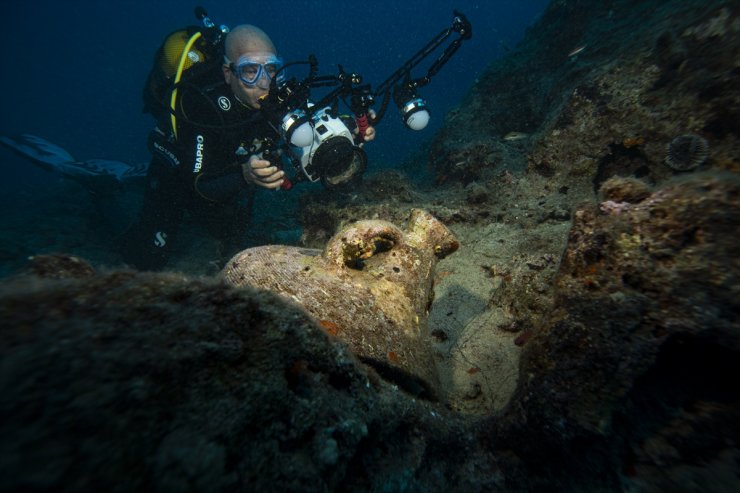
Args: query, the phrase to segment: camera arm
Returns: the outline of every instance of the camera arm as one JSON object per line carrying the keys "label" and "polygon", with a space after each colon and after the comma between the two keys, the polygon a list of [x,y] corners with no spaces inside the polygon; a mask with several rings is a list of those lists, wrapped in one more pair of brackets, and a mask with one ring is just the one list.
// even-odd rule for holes
{"label": "camera arm", "polygon": [[427,71],[427,75],[419,80],[415,87],[420,87],[427,84],[431,81],[431,77],[437,74],[440,70],[461,46],[463,40],[471,39],[472,35],[472,27],[463,14],[454,10],[455,17],[452,28],[453,31],[460,33],[460,37],[452,41],[440,56]]}
{"label": "camera arm", "polygon": [[[355,115],[361,135],[370,123],[378,123],[384,115],[390,100],[392,89],[398,99],[414,94],[416,88],[426,86],[431,80],[455,53],[464,41],[472,38],[472,26],[464,14],[454,9],[452,25],[438,34],[383,82],[373,91],[369,85],[361,85],[362,79],[358,74],[346,73],[340,64],[340,72],[338,76],[315,77],[317,61],[314,56],[310,57],[313,72],[307,86],[314,87],[339,86],[317,102],[317,109],[329,105],[338,98],[351,97],[350,108]],[[410,79],[410,72],[455,33],[459,33],[459,37],[453,40],[427,71],[426,75],[417,79]],[[370,122],[367,115],[368,110],[378,96],[383,96],[381,107],[374,119]]]}
{"label": "camera arm", "polygon": [[[453,13],[454,17],[451,26],[438,34],[398,69],[379,85],[372,96],[383,96],[381,108],[373,122],[379,121],[383,116],[390,100],[391,90],[395,86],[397,92],[405,94],[412,94],[416,88],[427,85],[459,48],[464,40],[472,38],[472,26],[464,14],[454,9]],[[454,33],[458,33],[459,37],[452,41],[445,50],[431,66],[424,77],[412,80],[410,76],[410,71],[420,63],[450,37]],[[403,79],[404,81],[401,87],[396,86]]]}

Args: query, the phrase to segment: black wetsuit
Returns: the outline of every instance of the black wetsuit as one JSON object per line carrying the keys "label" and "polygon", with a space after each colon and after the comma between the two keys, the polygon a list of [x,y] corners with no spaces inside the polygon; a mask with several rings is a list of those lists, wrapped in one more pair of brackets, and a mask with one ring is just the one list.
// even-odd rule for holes
{"label": "black wetsuit", "polygon": [[178,231],[186,214],[220,242],[221,262],[244,247],[244,236],[250,219],[249,194],[254,192],[243,178],[241,164],[258,149],[254,146],[261,137],[276,136],[260,112],[247,108],[235,98],[232,91],[223,81],[223,76],[218,72],[210,75],[211,81],[181,85],[178,90],[177,139],[173,135],[168,114],[150,135],[149,144],[152,156],[142,210],[139,219],[127,233],[122,246],[122,258],[128,263],[145,270],[160,270],[169,259],[178,236]]}

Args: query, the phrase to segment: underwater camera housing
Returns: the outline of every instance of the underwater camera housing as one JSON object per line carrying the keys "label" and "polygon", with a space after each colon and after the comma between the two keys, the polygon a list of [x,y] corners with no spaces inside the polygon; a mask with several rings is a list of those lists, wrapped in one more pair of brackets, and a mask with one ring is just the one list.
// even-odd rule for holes
{"label": "underwater camera housing", "polygon": [[312,182],[319,181],[327,188],[333,188],[351,183],[359,179],[365,171],[367,164],[366,152],[354,143],[353,135],[341,119],[331,114],[331,108],[327,107],[315,112],[312,118],[312,143],[302,147],[301,168],[306,177]]}
{"label": "underwater camera housing", "polygon": [[280,127],[281,133],[285,140],[293,146],[300,148],[300,170],[305,178],[312,182],[320,181],[326,188],[333,188],[352,183],[361,177],[367,166],[367,155],[359,146],[355,145],[353,135],[343,120],[336,115],[336,111],[329,106],[316,110],[314,103],[307,103],[305,111],[299,109],[291,110],[283,117]]}
{"label": "underwater camera housing", "polygon": [[[307,61],[297,61],[282,65],[281,71],[292,65],[310,65],[308,76],[301,80],[283,77],[272,76],[269,92],[261,100],[260,109],[272,127],[280,137],[283,157],[289,159],[296,171],[295,181],[319,181],[329,190],[359,181],[367,166],[367,155],[357,142],[363,142],[368,128],[380,122],[392,97],[406,127],[413,130],[422,130],[427,126],[430,116],[426,101],[418,95],[418,89],[426,85],[459,48],[463,41],[472,38],[472,26],[462,13],[455,11],[452,26],[442,31],[374,90],[367,84],[362,84],[362,76],[345,72],[340,64],[338,75],[318,75],[318,60],[311,54]],[[450,43],[421,78],[411,78],[411,71],[454,33],[460,35]],[[320,100],[311,98],[311,89],[332,86],[336,87]],[[338,116],[338,103],[341,99],[349,107],[354,118],[354,126],[351,117]],[[377,98],[382,98],[381,107],[377,113],[369,110]],[[286,178],[282,188],[289,189],[293,184]]]}

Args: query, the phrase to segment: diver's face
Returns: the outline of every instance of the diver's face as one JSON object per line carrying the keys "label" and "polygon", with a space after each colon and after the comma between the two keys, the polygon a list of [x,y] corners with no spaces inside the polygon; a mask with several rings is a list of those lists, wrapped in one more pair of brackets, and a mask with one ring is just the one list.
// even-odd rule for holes
{"label": "diver's face", "polygon": [[260,99],[268,94],[271,79],[275,74],[274,61],[278,59],[273,53],[246,53],[237,58],[237,62],[223,66],[225,80],[240,101],[252,109],[260,109]]}

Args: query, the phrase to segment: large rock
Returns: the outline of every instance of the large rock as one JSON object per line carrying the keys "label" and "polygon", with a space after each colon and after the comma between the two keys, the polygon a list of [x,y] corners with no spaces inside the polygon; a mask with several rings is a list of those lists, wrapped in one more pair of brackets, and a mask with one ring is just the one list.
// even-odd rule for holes
{"label": "large rock", "polygon": [[740,99],[737,88],[737,60],[740,55],[740,24],[736,2],[728,0],[648,2],[629,0],[596,3],[586,0],[553,1],[514,52],[488,66],[458,109],[449,113],[428,157],[438,183],[490,180],[503,170],[526,172],[546,179],[553,190],[565,185],[579,201],[611,176],[636,174],[656,184],[675,173],[665,164],[666,148],[675,137],[690,133],[703,135],[709,142],[711,159],[703,168],[728,169],[736,157]]}
{"label": "large rock", "polygon": [[[118,272],[71,279],[46,280],[35,276],[3,282],[0,297],[0,491],[306,491],[363,490],[412,483],[426,490],[445,483],[447,488],[480,482],[444,464],[448,451],[476,447],[471,437],[453,416],[443,417],[444,409],[413,400],[375,377],[370,377],[343,344],[330,337],[303,312],[267,293],[169,274],[141,274]],[[482,481],[495,486],[495,465],[478,454],[464,458],[483,462],[473,467],[489,478]],[[48,260],[43,270],[59,277],[61,269],[50,269]],[[62,260],[59,266],[65,271],[70,262]]]}
{"label": "large rock", "polygon": [[740,372],[740,260],[736,243],[740,229],[740,180],[734,175],[705,175],[678,181],[634,202],[605,202],[578,207],[557,279],[556,304],[548,322],[524,341],[521,384],[506,414],[491,424],[499,444],[508,443],[525,462],[544,464],[542,469],[557,474],[564,485],[587,470],[614,489],[621,480],[639,486],[641,491],[680,491],[685,483],[705,486],[688,488],[684,491],[733,491],[740,482],[737,460],[740,456],[740,394],[731,376]]}

